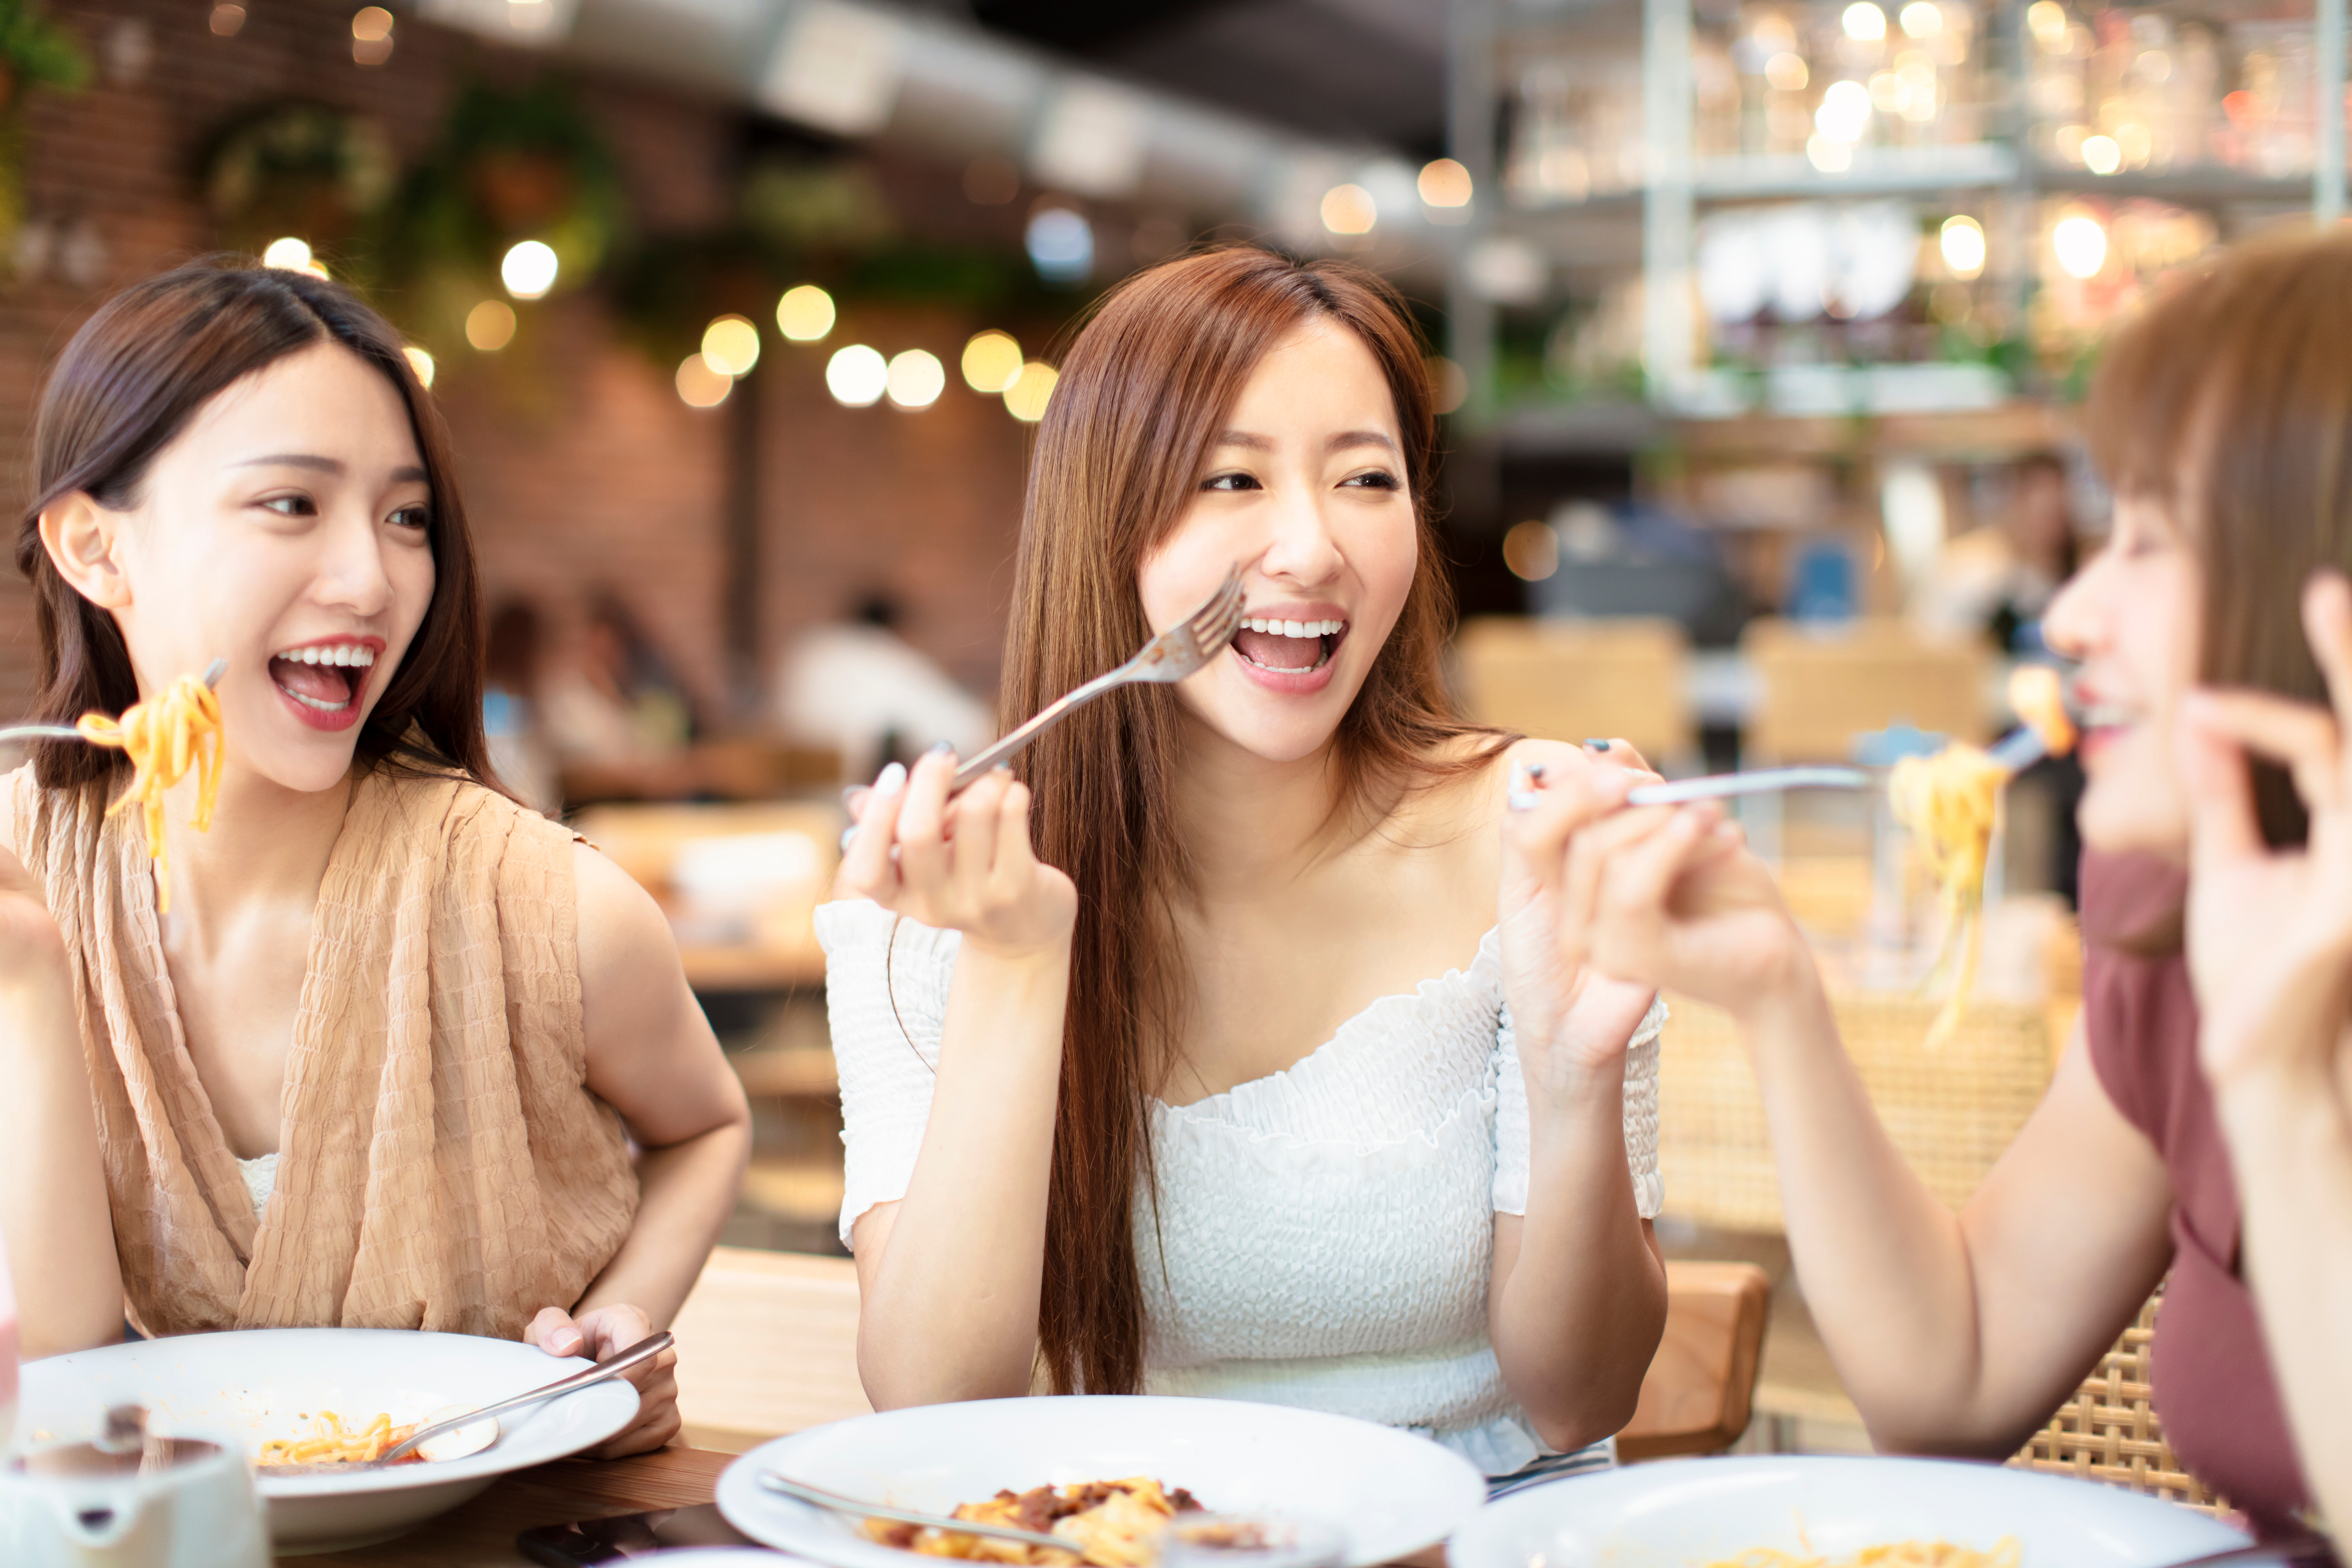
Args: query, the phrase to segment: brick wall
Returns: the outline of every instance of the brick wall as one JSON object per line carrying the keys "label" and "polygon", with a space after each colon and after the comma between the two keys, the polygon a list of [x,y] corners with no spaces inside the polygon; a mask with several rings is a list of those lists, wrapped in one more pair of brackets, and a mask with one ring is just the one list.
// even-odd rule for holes
{"label": "brick wall", "polygon": [[[11,522],[26,498],[28,420],[40,370],[95,305],[121,285],[215,244],[192,170],[212,129],[254,104],[299,95],[372,115],[404,160],[426,147],[454,89],[467,75],[518,80],[538,62],[401,17],[393,60],[367,68],[350,60],[350,0],[246,0],[248,19],[234,37],[213,37],[202,0],[84,0],[52,13],[84,37],[100,75],[82,94],[40,94],[27,114],[26,195],[37,234],[56,238],[45,266],[0,285],[0,487]],[[729,409],[694,411],[676,397],[669,372],[618,341],[596,298],[583,293],[524,309],[522,331],[503,353],[445,361],[436,390],[453,426],[490,600],[527,594],[563,628],[598,590],[620,593],[701,698],[717,709],[725,689],[723,528]],[[907,608],[906,633],[976,687],[992,685],[1024,455],[1024,428],[957,381],[930,411],[844,410],[824,393],[822,351],[772,340],[757,376],[763,668],[797,626],[838,614],[864,591],[889,590]],[[722,213],[742,127],[735,110],[628,82],[589,77],[580,89],[622,160],[635,221],[646,230],[698,227]],[[940,311],[850,310],[829,344],[865,340],[887,353],[923,345],[950,362],[976,322]],[[0,569],[0,716],[22,710],[37,661],[27,593],[15,571]]]}

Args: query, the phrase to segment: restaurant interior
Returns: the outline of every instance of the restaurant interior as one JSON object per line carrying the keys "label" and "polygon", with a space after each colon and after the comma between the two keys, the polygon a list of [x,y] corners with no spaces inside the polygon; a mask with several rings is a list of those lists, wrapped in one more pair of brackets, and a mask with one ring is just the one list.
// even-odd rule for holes
{"label": "restaurant interior", "polygon": [[[1028,451],[1070,335],[1123,277],[1197,246],[1238,239],[1362,262],[1402,290],[1426,336],[1442,414],[1441,535],[1461,618],[1448,678],[1473,718],[1539,736],[1624,738],[1671,777],[1780,763],[1885,768],[1950,739],[1986,743],[2013,728],[2010,673],[2048,660],[2040,616],[2108,520],[2076,415],[2105,328],[2169,272],[2229,240],[2342,213],[2345,138],[2315,108],[2344,92],[2343,3],[2000,0],[0,0],[0,451],[18,491],[42,367],[111,290],[184,258],[230,248],[351,283],[393,320],[451,426],[482,562],[492,752],[509,785],[600,847],[660,900],[695,992],[754,1104],[756,1151],[724,1242],[677,1326],[710,1346],[681,1370],[688,1437],[728,1449],[866,1408],[854,1361],[856,1286],[840,1240],[841,1113],[814,917],[838,865],[843,789],[944,739],[967,752],[990,740]],[[1823,957],[1844,1039],[1895,1142],[1941,1197],[1964,1202],[2040,1100],[2082,1001],[2071,763],[2053,759],[2021,776],[1996,828],[1967,1016],[1930,1046],[1950,910],[1880,788],[1754,796],[1738,816]],[[1667,1354],[1622,1453],[1864,1453],[1871,1447],[1796,1287],[1759,1093],[1726,1015],[1673,997],[1660,1060],[1661,1239],[1679,1272]],[[2015,1462],[2203,1504],[2149,1409],[2147,1316]],[[38,660],[30,594],[0,578],[0,715],[30,706]]]}

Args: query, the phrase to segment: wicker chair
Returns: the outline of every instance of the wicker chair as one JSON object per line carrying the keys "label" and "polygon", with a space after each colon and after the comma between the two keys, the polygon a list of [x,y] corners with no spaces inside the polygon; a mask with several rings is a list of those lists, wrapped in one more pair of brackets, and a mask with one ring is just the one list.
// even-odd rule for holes
{"label": "wicker chair", "polygon": [[2151,1402],[2150,1363],[2156,1315],[2162,1293],[2160,1288],[2074,1395],[2010,1463],[2011,1467],[2098,1480],[2213,1513],[2226,1512],[2228,1504],[2182,1469],[2166,1441]]}

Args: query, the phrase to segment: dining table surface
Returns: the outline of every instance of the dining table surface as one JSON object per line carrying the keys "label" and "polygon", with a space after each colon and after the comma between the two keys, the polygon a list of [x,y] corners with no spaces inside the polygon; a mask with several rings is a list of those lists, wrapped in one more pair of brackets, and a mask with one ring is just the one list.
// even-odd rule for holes
{"label": "dining table surface", "polygon": [[737,1457],[731,1453],[674,1445],[646,1454],[615,1460],[566,1458],[504,1475],[470,1501],[388,1542],[355,1549],[276,1558],[281,1568],[515,1568],[531,1563],[516,1543],[522,1531],[575,1521],[710,1503],[722,1470]]}

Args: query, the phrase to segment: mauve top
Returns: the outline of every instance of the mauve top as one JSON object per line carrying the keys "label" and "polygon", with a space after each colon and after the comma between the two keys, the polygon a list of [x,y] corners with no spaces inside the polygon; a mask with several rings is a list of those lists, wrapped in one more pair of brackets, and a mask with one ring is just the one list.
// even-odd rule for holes
{"label": "mauve top", "polygon": [[2081,883],[2082,925],[2085,940],[2084,1017],[2089,1052],[2102,1086],[2121,1114],[2156,1146],[2170,1178],[2174,1259],[2156,1325],[2152,1376],[2154,1402],[2174,1453],[2191,1472],[2246,1513],[2265,1539],[2298,1530],[2294,1515],[2310,1506],[2250,1289],[2239,1273],[2240,1205],[2211,1094],[2198,1059],[2196,1004],[2182,955],[2137,956],[2122,946],[2175,921],[2186,889],[2183,872],[2152,858],[2084,855]]}

